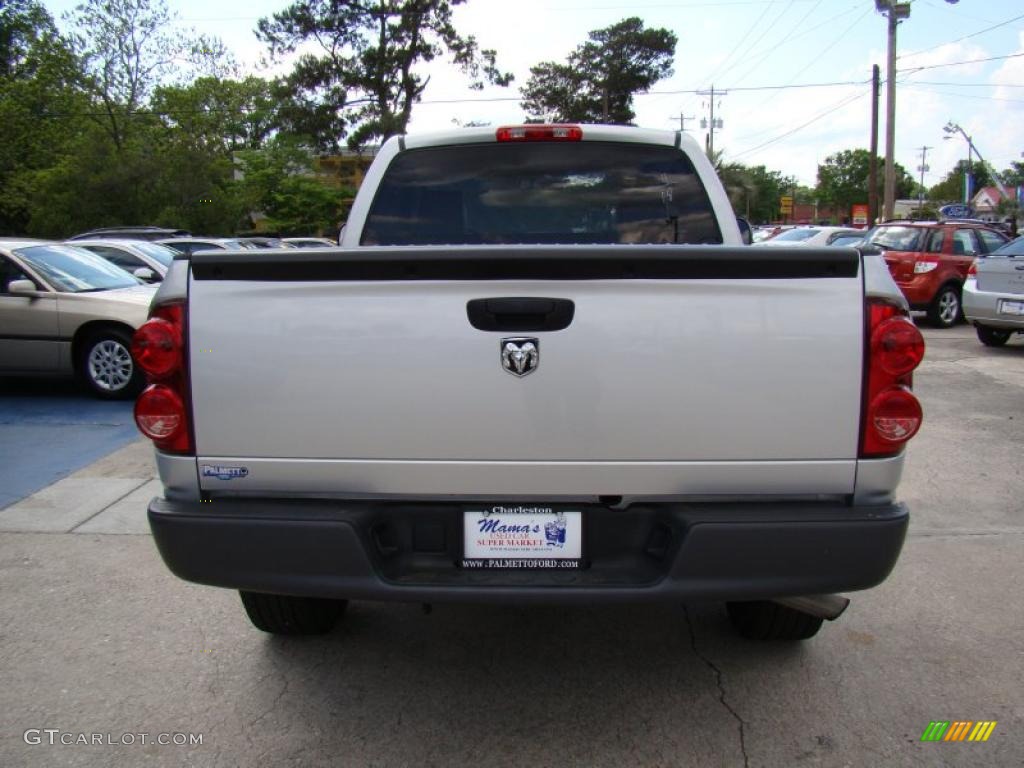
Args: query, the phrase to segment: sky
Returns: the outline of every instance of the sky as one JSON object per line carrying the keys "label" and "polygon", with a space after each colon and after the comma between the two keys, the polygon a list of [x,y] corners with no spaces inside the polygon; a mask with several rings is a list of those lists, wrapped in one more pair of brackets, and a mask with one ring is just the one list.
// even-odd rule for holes
{"label": "sky", "polygon": [[[724,126],[715,132],[714,143],[730,159],[749,165],[764,165],[813,187],[818,164],[839,150],[869,147],[871,66],[878,63],[885,81],[887,22],[869,0],[571,0],[470,0],[455,10],[456,28],[497,52],[499,67],[516,75],[511,87],[471,91],[466,77],[446,62],[435,62],[422,73],[431,77],[422,102],[413,111],[409,133],[444,130],[472,121],[497,125],[521,123],[524,117],[517,88],[529,78],[529,67],[543,61],[561,61],[593,31],[637,15],[650,27],[664,27],[678,35],[674,73],[634,99],[637,126],[667,129],[678,128],[683,115],[686,129],[702,143],[706,139],[699,120],[707,116],[710,98],[693,92],[716,88],[715,113]],[[899,25],[895,159],[919,180],[922,147],[927,147],[925,186],[937,184],[967,152],[967,142],[960,134],[948,139],[942,128],[951,121],[961,126],[982,156],[999,171],[1024,158],[1024,2],[1020,0],[912,0],[910,18]],[[252,32],[259,18],[286,8],[286,0],[167,0],[178,25],[220,37],[247,71],[266,76],[286,69],[286,63],[262,63],[266,51]],[[69,0],[44,0],[57,20],[77,3]],[[879,155],[885,152],[885,83],[880,102]]]}

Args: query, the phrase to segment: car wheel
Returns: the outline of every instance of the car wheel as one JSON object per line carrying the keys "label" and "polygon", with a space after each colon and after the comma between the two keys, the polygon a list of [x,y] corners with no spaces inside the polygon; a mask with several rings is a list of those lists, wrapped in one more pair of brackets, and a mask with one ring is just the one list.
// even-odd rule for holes
{"label": "car wheel", "polygon": [[82,348],[79,364],[79,372],[96,395],[106,399],[124,399],[136,396],[141,390],[145,382],[143,373],[135,363],[130,353],[131,341],[129,333],[116,329],[108,329],[94,334],[87,339]]}
{"label": "car wheel", "polygon": [[928,319],[933,325],[943,328],[949,328],[953,326],[961,319],[961,307],[960,292],[955,285],[947,285],[942,287],[934,298],[928,310]]}
{"label": "car wheel", "polygon": [[980,341],[985,345],[991,347],[1000,347],[1005,345],[1008,341],[1011,335],[1011,331],[1002,330],[978,325],[976,329],[977,335]]}
{"label": "car wheel", "polygon": [[347,601],[317,598],[276,595],[244,591],[240,591],[241,601],[250,620],[255,627],[265,632],[284,635],[307,635],[327,633],[334,627],[347,605]]}
{"label": "car wheel", "polygon": [[791,641],[803,640],[813,637],[822,626],[823,619],[811,615],[770,601],[752,601],[748,602],[731,602],[727,604],[727,611],[732,624],[741,636],[751,640],[768,641],[774,640]]}

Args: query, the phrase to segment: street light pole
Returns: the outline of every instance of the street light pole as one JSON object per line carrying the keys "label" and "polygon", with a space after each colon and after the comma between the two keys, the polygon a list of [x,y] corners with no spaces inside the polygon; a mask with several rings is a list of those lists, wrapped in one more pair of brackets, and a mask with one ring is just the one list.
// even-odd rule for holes
{"label": "street light pole", "polygon": [[[969,193],[973,190],[968,188],[972,186],[973,176],[972,154],[978,154],[979,162],[983,167],[988,165],[973,142],[972,137],[967,134],[962,127],[951,121],[943,129],[948,138],[957,132],[968,142],[968,155],[967,178],[971,180],[965,183],[965,204],[970,204]],[[1008,198],[1009,194],[1003,182],[993,168],[989,167],[989,171],[996,186],[1002,195]]]}

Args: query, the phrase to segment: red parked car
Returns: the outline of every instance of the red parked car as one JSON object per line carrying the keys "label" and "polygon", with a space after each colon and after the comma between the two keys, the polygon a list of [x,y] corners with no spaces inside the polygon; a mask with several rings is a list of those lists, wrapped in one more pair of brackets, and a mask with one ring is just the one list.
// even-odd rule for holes
{"label": "red parked car", "polygon": [[887,222],[876,227],[866,234],[864,244],[877,246],[882,249],[891,274],[913,309],[926,311],[930,322],[939,327],[952,327],[962,318],[961,301],[962,287],[974,258],[994,251],[1009,240],[1004,233],[982,222],[949,220],[941,222]]}

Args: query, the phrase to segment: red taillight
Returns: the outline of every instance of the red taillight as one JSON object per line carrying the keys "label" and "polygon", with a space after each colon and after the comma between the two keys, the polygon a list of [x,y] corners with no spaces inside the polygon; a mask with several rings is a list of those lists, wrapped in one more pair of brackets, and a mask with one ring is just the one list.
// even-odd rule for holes
{"label": "red taillight", "polygon": [[507,126],[498,128],[496,132],[496,140],[500,142],[532,142],[555,141],[581,141],[583,134],[582,129],[578,126],[572,125],[550,124],[539,124],[535,125]]}
{"label": "red taillight", "polygon": [[922,413],[920,404],[916,397],[905,387],[893,387],[878,394],[872,401],[869,408],[873,428],[878,437],[889,443],[900,444],[907,441],[915,435],[921,425]]}
{"label": "red taillight", "polygon": [[977,276],[977,260],[971,262],[968,272],[968,277]]}
{"label": "red taillight", "polygon": [[925,349],[923,337],[899,306],[880,300],[869,300],[866,308],[867,336],[863,406],[859,456],[864,459],[896,455],[905,443],[916,434],[922,422],[922,410],[919,402],[910,390],[912,372],[922,361]]}
{"label": "red taillight", "polygon": [[181,353],[181,339],[180,326],[161,317],[155,315],[142,325],[134,335],[131,348],[133,357],[147,375],[154,379],[167,377],[180,367]]}
{"label": "red taillight", "polygon": [[134,409],[135,420],[141,432],[152,440],[158,448],[169,452],[186,453],[191,450],[191,442],[188,432],[188,420],[183,401],[172,388],[164,384],[152,384],[139,396]]}
{"label": "red taillight", "polygon": [[185,362],[185,308],[183,303],[177,302],[154,307],[149,320],[136,331],[132,341],[132,354],[152,384],[136,400],[134,412],[136,424],[142,433],[153,441],[157,448],[165,452],[187,454],[193,451],[193,443],[188,415]]}
{"label": "red taillight", "polygon": [[871,356],[873,361],[877,361],[885,372],[898,377],[912,372],[920,363],[923,358],[925,345],[919,329],[906,316],[895,316],[883,321],[871,334]]}

